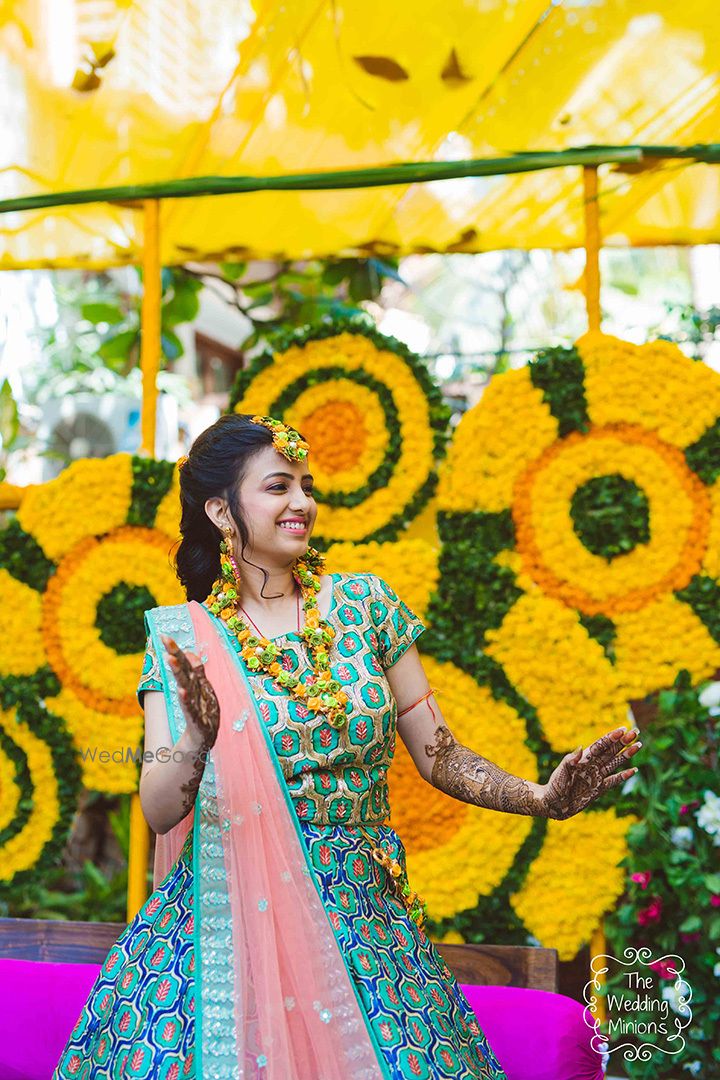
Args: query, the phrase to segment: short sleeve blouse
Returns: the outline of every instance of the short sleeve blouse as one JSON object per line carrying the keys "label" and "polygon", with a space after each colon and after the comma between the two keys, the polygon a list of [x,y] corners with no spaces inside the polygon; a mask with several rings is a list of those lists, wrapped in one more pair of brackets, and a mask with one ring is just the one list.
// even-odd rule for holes
{"label": "short sleeve blouse", "polygon": [[[398,595],[384,579],[372,573],[366,573],[367,578],[370,586],[369,615],[378,637],[378,659],[384,671],[395,664],[426,628],[423,622]],[[136,693],[139,703],[143,707],[143,695],[146,690],[163,690],[162,672],[151,638],[148,633],[142,669]]]}
{"label": "short sleeve blouse", "polygon": [[427,627],[422,621],[398,595],[386,581],[377,575],[369,574],[373,596],[370,607],[370,615],[378,635],[378,650],[380,662],[385,671],[393,666]]}
{"label": "short sleeve blouse", "polygon": [[[140,706],[144,708],[143,695],[146,690],[163,690],[162,673],[152,640],[148,632],[142,669],[136,693]],[[147,617],[145,623],[147,631]]]}

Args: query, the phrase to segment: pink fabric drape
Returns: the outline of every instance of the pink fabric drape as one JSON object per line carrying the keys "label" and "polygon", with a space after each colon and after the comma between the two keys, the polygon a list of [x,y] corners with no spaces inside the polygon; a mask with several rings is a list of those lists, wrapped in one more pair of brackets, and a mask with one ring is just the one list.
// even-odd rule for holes
{"label": "pink fabric drape", "polygon": [[[212,752],[226,880],[211,887],[226,888],[231,911],[232,941],[229,962],[233,977],[235,1027],[239,1075],[275,1080],[380,1080],[386,1073],[381,1064],[353,984],[314,881],[292,806],[248,683],[231,651],[233,646],[204,607],[193,600],[188,604],[197,642],[203,641],[205,670],[220,704],[220,729]],[[168,871],[179,853],[194,817],[190,814],[165,836],[158,837],[155,859],[156,883]],[[202,888],[202,865],[193,867]]]}

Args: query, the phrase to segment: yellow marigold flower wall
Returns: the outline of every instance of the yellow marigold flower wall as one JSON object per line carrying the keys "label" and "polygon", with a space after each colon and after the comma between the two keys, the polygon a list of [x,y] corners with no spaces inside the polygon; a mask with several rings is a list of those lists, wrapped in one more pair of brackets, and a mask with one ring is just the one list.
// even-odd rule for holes
{"label": "yellow marigold flower wall", "polygon": [[[715,441],[720,409],[720,378],[666,342],[640,348],[600,335],[582,339],[576,350],[552,351],[524,369],[494,377],[478,405],[462,417],[441,470],[437,504],[441,545],[439,590],[429,605],[432,644],[446,649],[454,618],[475,634],[457,631],[455,655],[482,679],[489,677],[502,696],[516,691],[539,725],[528,729],[526,741],[560,755],[618,725],[627,725],[628,702],[671,684],[682,667],[698,682],[720,667],[718,630],[704,597],[717,588],[720,527],[720,448]],[[627,852],[625,837],[634,820],[598,807],[566,822],[550,822],[521,873],[516,866],[511,901],[516,917],[543,944],[558,947],[564,960],[572,957],[624,889],[623,870],[617,865]],[[433,895],[434,871],[420,862],[427,852],[421,806],[405,821],[413,884],[422,894]],[[606,489],[610,481],[620,494],[612,532],[593,537],[584,509]],[[461,814],[455,810],[446,823],[438,810],[439,829],[433,852],[443,849],[443,835],[456,835]],[[399,748],[396,762],[413,773]],[[562,855],[573,849],[572,866]]]}
{"label": "yellow marigold flower wall", "polygon": [[[48,745],[35,735],[14,711],[0,713],[0,724],[4,730],[11,731],[14,744],[22,750],[26,758],[28,771],[32,781],[34,793],[33,804],[28,818],[23,827],[4,843],[0,863],[0,883],[9,881],[16,873],[29,870],[35,865],[49,841],[59,816],[58,777]],[[6,763],[3,778],[9,781],[7,788],[3,787],[3,803],[7,797],[9,805],[17,809],[17,792]]]}
{"label": "yellow marigold flower wall", "polygon": [[[669,685],[683,667],[699,682],[720,667],[720,644],[706,596],[720,578],[720,447],[714,441],[720,416],[720,376],[706,365],[689,359],[674,345],[662,341],[639,347],[602,334],[591,334],[558,359],[541,357],[527,368],[494,377],[478,405],[462,417],[442,471],[438,502],[442,515],[468,515],[466,529],[493,521],[506,530],[501,550],[489,551],[486,558],[509,574],[518,598],[508,604],[500,624],[490,627],[484,641],[489,652],[537,712],[552,748],[565,750],[623,719],[627,702]],[[592,550],[578,529],[576,495],[614,476],[646,500],[648,537],[620,536],[621,547],[609,555]]]}
{"label": "yellow marigold flower wall", "polygon": [[24,496],[17,514],[18,521],[24,530],[34,537],[49,558],[57,561],[80,540],[91,535],[101,535],[125,522],[130,500],[132,480],[129,454],[117,454],[103,459],[81,459],[72,465],[72,479],[64,473],[55,481],[29,488]]}
{"label": "yellow marigold flower wall", "polygon": [[[579,743],[588,744],[611,728],[625,723],[627,707],[624,693],[616,674],[607,662],[601,646],[587,636],[574,613],[554,598],[535,591],[520,598],[508,614],[499,630],[490,630],[487,635],[487,654],[500,663],[513,684],[527,700],[534,703],[548,742],[554,750],[565,753]],[[551,650],[556,665],[553,676],[557,689],[552,698],[546,700],[544,693],[548,677],[547,654]]]}
{"label": "yellow marigold flower wall", "polygon": [[514,480],[557,439],[557,423],[543,400],[541,391],[532,386],[527,368],[522,368],[493,379],[485,391],[481,404],[465,413],[459,423],[445,462],[440,470],[439,495],[439,509],[456,512],[480,510],[493,512],[504,509],[511,503]]}
{"label": "yellow marigold flower wall", "polygon": [[345,541],[360,543],[370,539],[391,539],[411,520],[432,493],[436,457],[447,418],[441,415],[441,397],[418,357],[394,339],[351,321],[346,330],[340,324],[336,332],[313,337],[313,332],[294,334],[286,347],[257,358],[247,371],[240,372],[231,397],[231,408],[239,413],[272,415],[296,427],[310,442],[312,463],[320,495],[315,534],[324,542]]}
{"label": "yellow marigold flower wall", "polygon": [[[100,605],[116,586],[142,588],[158,604],[179,603],[185,597],[168,559],[179,520],[177,484],[171,482],[157,509],[172,534],[125,523],[131,508],[133,484],[132,456],[121,454],[102,459],[86,459],[75,462],[54,480],[28,490],[16,515],[16,527],[20,527],[19,550],[34,544],[38,583],[35,587],[0,568],[1,627],[0,679],[37,678],[46,671],[59,682],[59,692],[44,694],[46,705],[72,738],[76,754],[86,755],[81,767],[85,786],[110,793],[134,791],[137,786],[138,769],[126,752],[136,752],[142,745],[142,714],[134,697],[143,651],[123,652],[102,640]],[[101,761],[99,754],[116,752],[115,760]]]}
{"label": "yellow marigold flower wall", "polygon": [[[627,721],[627,702],[669,684],[683,667],[698,681],[720,667],[720,643],[706,599],[720,576],[720,479],[714,471],[713,427],[720,416],[720,377],[665,342],[639,348],[599,334],[492,379],[479,404],[462,417],[443,461],[447,416],[420,360],[392,340],[356,326],[317,337],[297,335],[242,373],[229,403],[233,411],[275,415],[307,436],[320,502],[316,529],[329,571],[369,571],[384,578],[428,627],[417,644],[443,716],[458,739],[516,775],[542,780],[551,760]],[[0,597],[4,600],[0,679],[32,680],[74,749],[139,745],[143,720],[134,698],[143,653],[115,637],[111,604],[147,595],[163,606],[185,599],[169,560],[180,522],[178,471],[164,464],[115,455],[74,463],[55,481],[26,492],[15,523],[27,547],[34,545],[30,573],[0,567]],[[407,845],[409,878],[451,941],[454,922],[501,894],[517,925],[570,959],[623,891],[622,858],[631,817],[617,817],[611,807],[597,807],[562,823],[484,810],[451,800],[423,782],[399,738],[390,775],[392,822]],[[47,779],[63,756],[28,725],[18,732],[17,759],[0,755],[0,780],[10,793],[0,823],[12,823],[20,803],[19,742],[39,779]],[[8,876],[39,861],[61,809],[50,782],[46,798],[8,847]],[[108,792],[133,791],[138,779],[134,765],[94,761],[82,765],[85,786]],[[2,715],[4,731],[12,731],[10,713]],[[593,531],[594,513],[608,526]]]}
{"label": "yellow marigold flower wall", "polygon": [[656,433],[665,442],[683,449],[698,439],[720,414],[720,379],[714,369],[687,358],[675,344],[657,340],[640,347],[600,333],[588,333],[577,341],[585,372],[585,386],[591,422],[596,426],[618,423],[633,424]]}
{"label": "yellow marigold flower wall", "polygon": [[608,898],[621,895],[624,885],[624,869],[618,865],[627,852],[625,837],[629,826],[639,819],[628,815],[619,819],[611,809],[586,811],[566,821],[549,821],[542,850],[531,866],[521,890],[511,898],[512,907],[532,934],[544,944],[557,948],[560,960],[572,960],[580,944],[587,941],[608,907]]}
{"label": "yellow marigold flower wall", "polygon": [[32,674],[43,664],[45,656],[40,625],[41,621],[41,597],[36,591],[12,576],[4,569],[0,569],[0,596],[2,600],[0,607],[0,670],[4,674],[16,676]]}

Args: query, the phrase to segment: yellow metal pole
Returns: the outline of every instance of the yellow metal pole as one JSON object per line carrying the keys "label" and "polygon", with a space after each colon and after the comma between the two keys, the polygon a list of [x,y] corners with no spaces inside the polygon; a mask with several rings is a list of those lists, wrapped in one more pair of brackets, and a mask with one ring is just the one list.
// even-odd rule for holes
{"label": "yellow metal pole", "polygon": [[[591,332],[601,330],[600,275],[599,258],[601,243],[598,194],[598,171],[596,166],[584,166],[583,171],[585,238],[586,261],[584,279],[586,306],[588,318],[588,327]],[[591,957],[604,954],[606,950],[606,941],[602,920],[592,935],[590,947]],[[605,998],[597,996],[596,1016],[600,1024],[605,1024],[607,1017]],[[604,974],[597,975],[601,987],[605,987],[606,979]]]}
{"label": "yellow metal pole", "polygon": [[159,369],[161,352],[161,276],[159,234],[159,200],[149,200],[144,203],[143,294],[141,314],[141,363],[143,396],[141,428],[142,434],[141,455],[155,457],[157,395],[157,377]]}
{"label": "yellow metal pole", "polygon": [[[141,456],[155,457],[157,394],[157,375],[159,370],[161,351],[161,299],[162,295],[159,234],[159,200],[146,200],[144,206],[143,292],[141,314],[141,363],[142,377]],[[130,921],[145,901],[147,894],[147,872],[149,849],[149,828],[143,814],[138,792],[131,794],[127,906],[127,920]]]}
{"label": "yellow metal pole", "polygon": [[601,327],[600,282],[599,257],[601,242],[598,195],[598,171],[596,166],[585,166],[583,170],[584,198],[585,242],[586,260],[584,282],[589,331],[599,331]]}
{"label": "yellow metal pole", "polygon": [[31,485],[24,487],[18,486],[4,481],[0,483],[0,511],[8,510],[12,509],[17,510],[20,506],[24,495]]}
{"label": "yellow metal pole", "polygon": [[[593,956],[599,956],[606,953],[606,942],[603,924],[601,920],[592,935],[590,944],[591,964]],[[596,1001],[596,1009],[594,1014],[601,1025],[605,1023],[607,1018],[606,1004],[606,1000],[604,996],[595,995]],[[603,989],[606,983],[606,974],[597,974],[597,981]],[[590,978],[594,977],[591,971]]]}
{"label": "yellow metal pole", "polygon": [[128,922],[132,919],[147,898],[147,873],[149,850],[149,829],[142,810],[139,795],[136,791],[131,794],[127,900],[126,917]]}

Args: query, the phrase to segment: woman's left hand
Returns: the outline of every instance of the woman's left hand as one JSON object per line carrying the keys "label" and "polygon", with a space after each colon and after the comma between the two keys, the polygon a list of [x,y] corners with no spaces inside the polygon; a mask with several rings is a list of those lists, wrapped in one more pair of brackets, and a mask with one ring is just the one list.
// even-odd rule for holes
{"label": "woman's left hand", "polygon": [[636,768],[616,770],[638,752],[643,743],[634,740],[639,733],[638,729],[617,728],[599,738],[583,751],[582,746],[565,756],[553,772],[545,785],[540,785],[540,800],[548,818],[563,820],[573,816],[600,797],[604,792],[621,784],[635,772]]}

